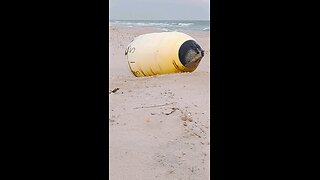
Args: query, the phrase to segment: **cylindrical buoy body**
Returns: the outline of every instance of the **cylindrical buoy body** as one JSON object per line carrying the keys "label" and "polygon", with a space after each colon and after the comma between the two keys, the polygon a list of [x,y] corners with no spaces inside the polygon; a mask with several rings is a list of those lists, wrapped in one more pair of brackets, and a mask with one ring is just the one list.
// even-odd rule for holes
{"label": "cylindrical buoy body", "polygon": [[153,33],[141,35],[135,38],[128,46],[125,52],[128,62],[129,67],[131,71],[136,77],[157,75],[164,74],[183,72],[191,72],[195,70],[205,53],[192,37],[186,34],[178,32],[163,32],[161,33]]}

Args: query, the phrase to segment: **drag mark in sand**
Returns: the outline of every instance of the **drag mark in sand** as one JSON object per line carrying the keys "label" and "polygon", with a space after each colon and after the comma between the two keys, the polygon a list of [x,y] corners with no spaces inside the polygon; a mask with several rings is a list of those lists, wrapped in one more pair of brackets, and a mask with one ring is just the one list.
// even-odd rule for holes
{"label": "drag mark in sand", "polygon": [[136,107],[132,109],[138,109],[147,108],[158,107],[170,105],[175,103],[174,102],[172,103],[168,103],[157,105],[148,106]]}

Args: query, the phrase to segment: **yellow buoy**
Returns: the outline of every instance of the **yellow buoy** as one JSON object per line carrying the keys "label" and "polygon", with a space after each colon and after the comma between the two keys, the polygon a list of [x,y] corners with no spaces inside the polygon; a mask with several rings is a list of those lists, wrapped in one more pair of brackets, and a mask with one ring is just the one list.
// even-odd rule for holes
{"label": "yellow buoy", "polygon": [[126,49],[125,54],[127,58],[129,67],[131,71],[136,77],[149,76],[164,74],[184,72],[190,72],[194,71],[197,67],[201,60],[204,55],[204,52],[194,39],[188,35],[183,33],[177,32],[164,32],[160,33],[153,33],[141,35],[137,37],[130,43]]}

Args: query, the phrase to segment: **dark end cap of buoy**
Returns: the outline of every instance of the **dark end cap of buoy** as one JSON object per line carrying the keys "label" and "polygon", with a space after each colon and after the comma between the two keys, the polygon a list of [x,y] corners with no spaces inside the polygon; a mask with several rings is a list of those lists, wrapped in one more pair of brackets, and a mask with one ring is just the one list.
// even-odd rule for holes
{"label": "dark end cap of buoy", "polygon": [[204,50],[193,40],[188,40],[182,44],[179,50],[179,58],[181,63],[186,67],[193,70],[197,67],[201,60],[204,56]]}

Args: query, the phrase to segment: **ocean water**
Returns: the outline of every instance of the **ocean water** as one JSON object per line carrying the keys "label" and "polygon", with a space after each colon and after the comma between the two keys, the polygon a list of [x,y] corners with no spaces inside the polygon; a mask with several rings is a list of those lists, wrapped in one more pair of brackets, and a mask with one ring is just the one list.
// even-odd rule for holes
{"label": "ocean water", "polygon": [[136,27],[153,27],[161,30],[170,32],[171,31],[210,31],[210,21],[200,20],[109,20],[109,26],[115,26]]}

